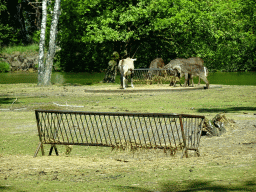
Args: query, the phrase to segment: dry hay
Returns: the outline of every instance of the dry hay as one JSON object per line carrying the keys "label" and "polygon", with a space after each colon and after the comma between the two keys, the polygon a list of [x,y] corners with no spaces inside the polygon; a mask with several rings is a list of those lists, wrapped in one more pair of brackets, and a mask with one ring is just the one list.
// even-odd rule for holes
{"label": "dry hay", "polygon": [[216,115],[212,120],[207,120],[209,119],[205,118],[204,126],[203,127],[203,131],[207,133],[206,134],[214,136],[219,136],[227,131],[227,129],[234,129],[235,127],[235,121],[231,119],[228,119],[224,113],[220,113]]}
{"label": "dry hay", "polygon": [[183,150],[184,149],[184,145],[185,144],[181,143],[176,146],[166,145],[165,146],[157,145],[149,143],[145,144],[141,144],[133,142],[126,142],[124,141],[120,143],[119,142],[113,145],[112,146],[112,150],[120,151],[121,152],[123,151],[135,153],[136,152],[140,153],[143,152],[147,152],[147,150],[154,150],[164,152],[165,154],[169,154],[173,156],[174,155],[179,151]]}

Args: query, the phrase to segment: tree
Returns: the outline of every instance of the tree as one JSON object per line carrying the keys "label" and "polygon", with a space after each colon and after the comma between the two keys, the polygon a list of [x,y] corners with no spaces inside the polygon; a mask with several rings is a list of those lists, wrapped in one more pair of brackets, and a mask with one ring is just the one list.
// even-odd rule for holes
{"label": "tree", "polygon": [[10,20],[10,15],[9,17],[7,9],[7,5],[6,1],[2,0],[0,0],[1,4],[0,2],[0,48],[2,48],[2,46],[8,44],[8,43],[16,40],[17,42],[17,35],[12,33],[13,29],[13,27],[9,25],[8,20]]}
{"label": "tree", "polygon": [[60,8],[60,0],[55,0],[54,11],[53,10],[52,22],[51,26],[50,33],[49,47],[46,59],[44,61],[44,57],[45,37],[46,26],[47,16],[47,4],[46,0],[42,0],[42,7],[43,11],[42,16],[41,31],[39,49],[39,57],[38,78],[38,84],[39,86],[43,86],[50,85],[51,83],[51,76],[52,72],[53,60],[55,53],[55,48],[57,32],[57,28],[59,16]]}
{"label": "tree", "polygon": [[[128,56],[132,56],[139,44],[140,47],[136,54],[138,61],[135,67],[147,67],[152,60],[157,57],[161,57],[167,62],[172,59],[179,58],[186,58],[195,56],[203,58],[208,69],[235,71],[252,69],[253,63],[252,58],[256,55],[252,52],[255,50],[255,3],[251,0],[239,1],[227,0],[208,0],[204,1],[184,0],[163,0],[159,1],[151,0],[129,0],[125,1],[111,0],[63,0],[63,6],[64,14],[61,15],[60,22],[60,29],[63,33],[60,35],[61,49],[60,55],[62,67],[66,70],[81,71],[87,70],[89,71],[106,69],[109,58],[114,51],[127,50]],[[243,14],[248,10],[248,13]]]}
{"label": "tree", "polygon": [[3,45],[7,45],[20,44],[25,45],[33,43],[33,36],[37,30],[40,30],[39,22],[40,16],[40,8],[38,0],[0,0],[0,30],[5,35],[0,35],[1,40]]}

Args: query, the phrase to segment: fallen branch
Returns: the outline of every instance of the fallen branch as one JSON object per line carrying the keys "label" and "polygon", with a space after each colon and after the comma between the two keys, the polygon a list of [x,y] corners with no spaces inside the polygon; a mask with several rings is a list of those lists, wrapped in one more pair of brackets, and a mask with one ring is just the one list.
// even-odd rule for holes
{"label": "fallen branch", "polygon": [[61,107],[74,107],[81,108],[85,106],[83,106],[69,105],[66,103],[66,105],[63,105],[53,102],[53,104]]}
{"label": "fallen branch", "polygon": [[11,105],[10,109],[12,109],[13,104],[17,101],[17,96],[16,98]]}
{"label": "fallen branch", "polygon": [[0,109],[0,111],[4,111],[17,110],[26,110],[28,108],[20,108],[14,109],[8,108],[10,109]]}

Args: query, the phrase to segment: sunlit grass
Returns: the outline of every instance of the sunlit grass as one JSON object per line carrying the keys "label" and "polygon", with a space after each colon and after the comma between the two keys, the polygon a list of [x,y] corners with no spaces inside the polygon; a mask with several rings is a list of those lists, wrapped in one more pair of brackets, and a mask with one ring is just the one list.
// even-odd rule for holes
{"label": "sunlit grass", "polygon": [[2,49],[2,53],[11,54],[15,52],[21,52],[19,53],[28,52],[37,52],[39,49],[38,44],[31,44],[33,45],[23,46],[24,45],[16,46],[9,46]]}

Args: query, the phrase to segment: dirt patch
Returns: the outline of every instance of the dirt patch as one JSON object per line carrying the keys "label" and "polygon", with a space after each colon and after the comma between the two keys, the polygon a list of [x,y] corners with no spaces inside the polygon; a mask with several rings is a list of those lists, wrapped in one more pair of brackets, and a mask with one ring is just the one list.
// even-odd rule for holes
{"label": "dirt patch", "polygon": [[200,151],[202,155],[203,156],[213,158],[218,158],[231,159],[235,156],[238,158],[243,158],[246,156],[249,158],[255,158],[256,154],[255,150],[256,146],[254,143],[256,140],[255,136],[256,132],[256,119],[252,120],[235,120],[235,121],[234,127],[225,127],[227,128],[227,132],[221,136],[219,137],[202,137],[200,144]]}

